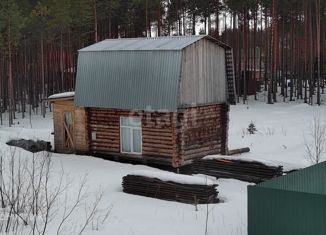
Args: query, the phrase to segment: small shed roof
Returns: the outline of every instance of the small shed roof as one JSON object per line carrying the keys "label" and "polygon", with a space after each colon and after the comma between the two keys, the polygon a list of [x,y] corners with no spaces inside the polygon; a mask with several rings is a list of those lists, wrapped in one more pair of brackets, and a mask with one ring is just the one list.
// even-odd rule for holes
{"label": "small shed roof", "polygon": [[179,86],[181,74],[182,54],[182,49],[200,40],[207,40],[224,48],[229,48],[228,46],[208,36],[183,36],[181,37],[137,38],[129,39],[109,39],[79,50],[76,84],[76,91],[75,102],[76,106],[106,108],[149,110],[157,110],[163,112],[173,112],[177,111]]}
{"label": "small shed roof", "polygon": [[75,93],[74,91],[70,92],[66,92],[54,94],[48,97],[48,99],[51,99],[49,100],[53,99],[68,98],[74,97]]}

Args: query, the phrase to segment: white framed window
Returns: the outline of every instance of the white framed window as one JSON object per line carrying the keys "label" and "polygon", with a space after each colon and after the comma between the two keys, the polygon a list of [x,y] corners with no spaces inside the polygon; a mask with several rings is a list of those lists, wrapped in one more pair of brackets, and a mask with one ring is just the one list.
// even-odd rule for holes
{"label": "white framed window", "polygon": [[141,123],[141,119],[139,118],[124,117],[120,117],[120,134],[121,152],[124,153],[141,154],[142,152],[142,142]]}

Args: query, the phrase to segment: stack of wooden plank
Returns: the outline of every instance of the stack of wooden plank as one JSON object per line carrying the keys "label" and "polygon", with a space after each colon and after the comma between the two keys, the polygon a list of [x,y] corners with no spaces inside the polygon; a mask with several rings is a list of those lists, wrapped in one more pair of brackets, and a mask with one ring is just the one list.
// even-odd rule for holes
{"label": "stack of wooden plank", "polygon": [[192,204],[196,204],[217,203],[218,201],[217,194],[218,196],[218,191],[216,190],[217,184],[204,185],[194,184],[186,184],[169,181],[165,181],[160,179],[146,176],[129,174],[129,175],[123,177],[123,181],[122,184],[123,188],[123,192],[138,195],[160,199],[185,203]]}
{"label": "stack of wooden plank", "polygon": [[244,159],[242,160],[238,159],[234,159],[225,157],[226,158],[206,159],[202,159],[197,161],[192,164],[191,169],[191,174],[204,174],[212,176],[219,178],[231,178],[240,180],[248,182],[259,183],[270,179],[274,177],[281,176],[283,173],[283,167],[275,165],[269,165],[256,161],[248,161]]}

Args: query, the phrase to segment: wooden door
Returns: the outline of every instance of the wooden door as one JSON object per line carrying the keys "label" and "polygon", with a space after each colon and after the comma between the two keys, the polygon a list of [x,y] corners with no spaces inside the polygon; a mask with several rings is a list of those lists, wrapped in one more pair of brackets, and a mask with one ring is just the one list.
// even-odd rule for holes
{"label": "wooden door", "polygon": [[74,136],[73,119],[73,113],[71,112],[64,112],[64,116],[63,120],[64,126],[64,144],[65,148],[69,151],[69,150],[73,151],[74,149]]}

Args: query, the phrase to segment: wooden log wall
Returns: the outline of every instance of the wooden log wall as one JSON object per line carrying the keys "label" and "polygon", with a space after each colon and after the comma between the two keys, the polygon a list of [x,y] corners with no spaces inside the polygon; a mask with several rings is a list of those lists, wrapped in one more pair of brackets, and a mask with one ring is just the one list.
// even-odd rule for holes
{"label": "wooden log wall", "polygon": [[220,107],[220,115],[221,127],[220,131],[221,135],[221,146],[220,153],[224,155],[226,155],[228,152],[228,139],[229,121],[229,116],[230,106],[227,104],[221,104]]}
{"label": "wooden log wall", "polygon": [[180,109],[178,113],[178,132],[179,158],[182,162],[178,164],[182,165],[195,159],[203,157],[209,154],[225,154],[227,149],[228,127],[228,118],[229,106],[225,104],[217,104],[211,105]]}
{"label": "wooden log wall", "polygon": [[[140,159],[161,164],[168,164],[177,167],[207,155],[220,153],[225,154],[227,150],[228,126],[228,118],[229,106],[225,104],[216,104],[204,106],[179,109],[177,113],[168,113],[137,111],[114,109],[88,108],[88,113],[90,148],[91,152],[96,153]],[[121,153],[120,132],[120,117],[137,117],[142,119],[142,155],[136,155]]]}
{"label": "wooden log wall", "polygon": [[88,124],[87,120],[86,112],[85,108],[81,108],[77,107],[75,108],[74,117],[74,134],[75,138],[74,139],[75,143],[75,147],[76,153],[84,154],[85,153],[89,153],[89,137],[87,129],[88,129]]}
{"label": "wooden log wall", "polygon": [[[159,163],[171,164],[173,156],[176,156],[176,149],[175,138],[173,134],[173,121],[174,114],[172,113],[149,112],[114,109],[90,108],[88,110],[89,131],[90,141],[90,148],[93,153],[105,154],[118,156],[123,155],[136,158],[143,158],[144,160],[155,161]],[[120,148],[121,150],[120,135],[120,117],[135,117],[141,118],[142,124],[141,128],[142,130],[142,155],[121,154]]]}
{"label": "wooden log wall", "polygon": [[174,149],[175,144],[174,140],[173,135],[172,121],[173,113],[160,113],[156,112],[150,113],[145,112],[143,116],[142,121],[143,148],[143,153],[144,155],[164,157],[165,158],[171,159],[175,152],[175,147]]}
{"label": "wooden log wall", "polygon": [[[178,167],[191,162],[195,159],[201,158],[209,154],[214,154],[218,153],[225,154],[227,150],[228,126],[228,118],[229,106],[225,104],[219,104],[179,109],[177,113],[169,113],[137,111],[114,109],[88,108],[79,108],[74,106],[73,100],[55,101],[54,104],[55,151],[59,152],[96,153],[108,155],[127,157],[137,160],[141,160],[154,163],[170,165]],[[141,128],[142,136],[142,155],[121,153],[120,132],[120,117],[136,117],[141,118],[142,124]],[[74,144],[73,149],[66,149],[64,141],[64,112],[70,111],[73,113],[74,127]]]}
{"label": "wooden log wall", "polygon": [[88,111],[88,119],[90,131],[89,135],[90,139],[90,149],[92,152],[115,153],[120,153],[120,128],[119,117],[114,110],[89,108]]}

